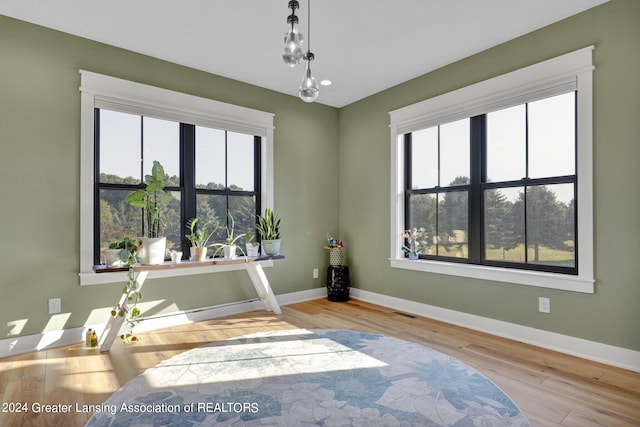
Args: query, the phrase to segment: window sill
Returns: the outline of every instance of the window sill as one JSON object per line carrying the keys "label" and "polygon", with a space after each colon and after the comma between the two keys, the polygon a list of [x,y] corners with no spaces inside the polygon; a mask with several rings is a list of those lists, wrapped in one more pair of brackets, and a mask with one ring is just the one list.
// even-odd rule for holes
{"label": "window sill", "polygon": [[[175,270],[158,270],[149,272],[148,279],[185,276],[192,275],[234,271],[245,270],[245,263],[236,263],[234,264],[219,264]],[[112,283],[123,283],[127,281],[127,271],[97,273],[90,271],[88,272],[79,272],[80,286],[94,285]],[[273,267],[273,260],[258,261],[264,267]]]}
{"label": "window sill", "polygon": [[462,277],[503,282],[562,290],[593,294],[595,279],[585,277],[551,273],[483,266],[424,260],[411,260],[396,258],[390,258],[390,267],[395,268],[458,276]]}

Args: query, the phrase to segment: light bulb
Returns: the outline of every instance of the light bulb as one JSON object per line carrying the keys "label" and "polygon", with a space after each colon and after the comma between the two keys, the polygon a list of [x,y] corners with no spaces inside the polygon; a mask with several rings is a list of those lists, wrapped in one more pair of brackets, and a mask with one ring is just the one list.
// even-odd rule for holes
{"label": "light bulb", "polygon": [[285,33],[284,40],[284,47],[282,55],[284,63],[291,67],[295,67],[302,62],[303,56],[302,46],[304,41],[302,34],[298,32],[297,25],[297,17],[293,16],[296,20],[292,20],[289,30]]}
{"label": "light bulb", "polygon": [[307,60],[307,67],[305,75],[298,90],[299,96],[303,101],[310,103],[316,100],[319,94],[319,89],[316,80],[312,77],[311,73],[310,64],[310,60]]}

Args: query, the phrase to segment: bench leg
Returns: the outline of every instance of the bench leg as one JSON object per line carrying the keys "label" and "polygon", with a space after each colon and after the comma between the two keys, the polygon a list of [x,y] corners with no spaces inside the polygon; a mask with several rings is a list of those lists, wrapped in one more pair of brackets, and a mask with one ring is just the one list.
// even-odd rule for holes
{"label": "bench leg", "polygon": [[271,311],[277,314],[282,314],[282,312],[262,267],[259,263],[255,262],[246,263],[246,269],[258,295],[268,311]]}

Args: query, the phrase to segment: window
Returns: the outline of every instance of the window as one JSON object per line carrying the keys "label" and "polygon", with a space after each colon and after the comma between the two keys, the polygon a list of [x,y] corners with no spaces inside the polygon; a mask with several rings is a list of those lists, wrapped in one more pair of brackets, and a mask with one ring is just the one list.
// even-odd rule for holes
{"label": "window", "polygon": [[576,91],[405,134],[406,208],[405,229],[417,229],[421,240],[420,257],[426,259],[453,258],[471,263],[573,274],[577,273],[575,251],[575,189]]}
{"label": "window", "polygon": [[576,229],[576,131],[576,93],[574,91],[490,113],[479,118],[486,123],[486,134],[483,143],[486,153],[486,172],[482,179],[482,196],[480,200],[483,206],[482,236],[484,240],[482,258],[488,264],[524,267],[540,270],[577,274],[575,243]]}
{"label": "window", "polygon": [[168,207],[170,223],[165,231],[170,249],[186,248],[189,244],[185,237],[184,222],[194,217],[217,218],[221,224],[215,239],[221,241],[224,237],[228,211],[234,216],[236,233],[255,232],[255,216],[273,204],[273,114],[232,105],[85,71],[81,71],[81,242],[81,285],[122,280],[112,275],[95,275],[91,267],[100,260],[100,249],[112,241],[125,235],[136,236],[142,233],[143,224],[141,211],[130,206],[124,200],[132,191],[143,186],[144,175],[149,174],[154,160],[159,160],[170,178],[166,190],[175,197]]}
{"label": "window", "polygon": [[[592,48],[587,48],[391,112],[392,158],[392,184],[391,265],[395,267],[584,292],[593,292],[592,183],[591,148]],[[407,259],[402,251],[403,231],[416,228],[421,250],[417,261]]]}
{"label": "window", "polygon": [[[168,223],[161,233],[167,237],[167,249],[181,251],[189,246],[184,230],[187,219],[199,217],[215,221],[220,225],[212,240],[221,242],[225,236],[225,227],[228,223],[227,212],[234,218],[236,234],[245,233],[255,234],[255,218],[259,213],[260,163],[259,158],[261,137],[103,109],[95,109],[95,115],[97,164],[98,168],[96,191],[94,264],[100,263],[102,251],[108,247],[109,242],[119,240],[124,236],[144,236],[144,222],[140,209],[132,208],[125,200],[130,193],[143,186],[144,176],[151,173],[152,162],[157,159],[163,166],[168,177],[166,189],[174,198],[166,207]],[[195,153],[195,159],[187,153]]]}
{"label": "window", "polygon": [[405,134],[405,140],[407,157],[405,167],[407,171],[405,200],[407,216],[405,222],[407,230],[417,228],[421,246],[422,257],[452,257],[468,259],[467,235],[469,230],[469,193],[470,159],[469,144],[470,132],[469,119],[465,119]]}

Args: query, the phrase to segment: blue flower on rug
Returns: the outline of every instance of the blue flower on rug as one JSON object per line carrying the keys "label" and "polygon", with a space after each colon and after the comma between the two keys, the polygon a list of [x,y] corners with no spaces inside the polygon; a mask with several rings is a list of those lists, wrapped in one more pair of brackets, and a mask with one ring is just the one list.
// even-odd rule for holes
{"label": "blue flower on rug", "polygon": [[516,416],[520,411],[507,396],[493,383],[478,373],[469,371],[465,366],[451,363],[443,363],[437,360],[427,363],[416,362],[416,366],[421,367],[416,370],[418,378],[426,383],[432,388],[440,391],[448,402],[458,410],[467,410],[471,401],[481,405],[491,405],[500,415]]}
{"label": "blue flower on rug", "polygon": [[368,333],[338,330],[328,330],[324,336],[354,350],[361,349],[367,346],[369,342],[381,339],[384,335],[377,335]]}
{"label": "blue flower on rug", "polygon": [[384,393],[391,384],[390,378],[381,375],[378,369],[356,369],[344,371],[331,371],[318,376],[309,381],[319,385],[320,387],[331,390],[335,393],[335,399],[346,402],[351,405],[361,407],[371,407],[376,406],[376,402]]}
{"label": "blue flower on rug", "polygon": [[385,406],[378,403],[381,398],[393,384],[392,379],[381,374],[377,368],[364,368],[341,371],[331,371],[313,378],[310,382],[316,384],[322,389],[330,390],[333,394],[334,400],[340,402],[346,406],[363,409],[374,409],[382,416],[388,414],[405,418],[414,418],[414,414]]}

